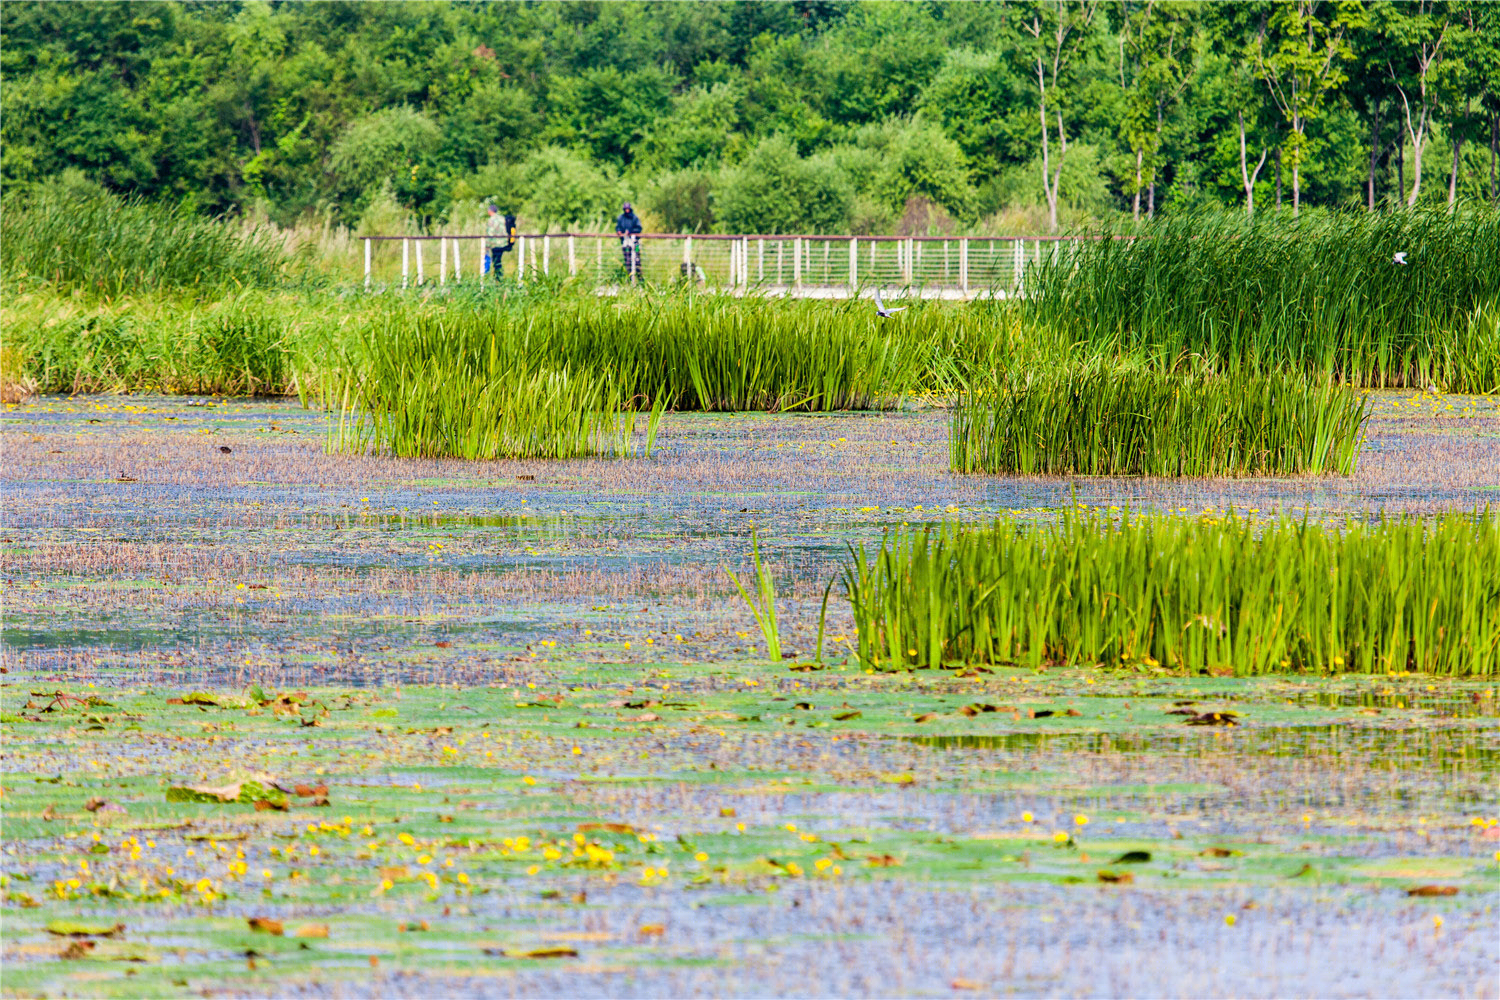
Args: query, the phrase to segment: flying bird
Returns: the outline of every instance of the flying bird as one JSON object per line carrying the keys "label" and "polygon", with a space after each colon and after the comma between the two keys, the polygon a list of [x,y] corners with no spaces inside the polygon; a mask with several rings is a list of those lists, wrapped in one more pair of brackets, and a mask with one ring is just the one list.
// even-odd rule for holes
{"label": "flying bird", "polygon": [[887,308],[884,304],[877,289],[874,296],[877,316],[884,318],[888,318],[892,317],[894,313],[901,311],[907,307]]}
{"label": "flying bird", "polygon": [[1404,251],[1395,253],[1393,259],[1393,263],[1399,265],[1406,265],[1407,263],[1406,257],[1408,253]]}

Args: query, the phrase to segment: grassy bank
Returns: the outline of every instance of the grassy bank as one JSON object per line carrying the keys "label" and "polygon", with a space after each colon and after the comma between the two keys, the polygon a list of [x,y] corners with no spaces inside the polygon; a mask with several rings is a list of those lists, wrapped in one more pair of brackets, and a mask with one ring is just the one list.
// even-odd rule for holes
{"label": "grassy bank", "polygon": [[1201,476],[1271,473],[1352,473],[1368,417],[1362,396],[1349,388],[1286,374],[1170,372],[1094,360],[1083,364],[1029,369],[981,381],[960,397],[950,424],[951,468],[963,472],[1108,475]]}
{"label": "grassy bank", "polygon": [[1493,570],[1500,557],[1500,522],[1487,511],[1482,516],[1347,524],[1336,529],[1288,519],[1262,526],[1236,517],[1195,520],[1074,514],[1057,523],[1024,528],[1007,519],[981,530],[948,524],[939,530],[892,532],[875,551],[853,550],[844,577],[855,612],[860,658],[880,668],[931,667],[955,663],[1155,664],[1170,671],[1252,675],[1301,671],[1377,673],[1398,672],[1492,676],[1500,671],[1500,587]]}

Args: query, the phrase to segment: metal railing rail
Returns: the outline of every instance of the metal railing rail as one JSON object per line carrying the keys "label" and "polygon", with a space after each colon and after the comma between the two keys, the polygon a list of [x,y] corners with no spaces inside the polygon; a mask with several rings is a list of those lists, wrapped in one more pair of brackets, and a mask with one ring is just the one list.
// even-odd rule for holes
{"label": "metal railing rail", "polygon": [[[737,234],[640,234],[642,280],[687,282],[723,293],[838,298],[889,289],[893,297],[903,295],[952,298],[997,297],[1024,294],[1026,269],[1093,237],[1036,236],[1018,237],[920,237],[807,234],[765,235]],[[397,287],[431,285],[424,247],[437,242],[437,285],[484,278],[490,236],[485,234],[363,235],[364,288]],[[505,269],[523,282],[557,274],[593,280],[599,292],[606,294],[637,278],[626,272],[614,233],[568,232],[518,234]],[[393,247],[400,244],[398,273]],[[472,278],[463,262],[470,255]]]}

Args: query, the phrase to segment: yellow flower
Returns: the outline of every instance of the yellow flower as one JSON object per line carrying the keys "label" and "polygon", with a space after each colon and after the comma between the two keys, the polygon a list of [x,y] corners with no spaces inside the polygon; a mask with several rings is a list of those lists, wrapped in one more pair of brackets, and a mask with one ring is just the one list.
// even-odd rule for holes
{"label": "yellow flower", "polygon": [[1069,835],[1062,831],[1055,832],[1053,837],[1054,841],[1060,844],[1068,842]]}
{"label": "yellow flower", "polygon": [[432,860],[431,856],[427,854],[422,854],[417,859],[417,863],[421,865],[429,864]]}
{"label": "yellow flower", "polygon": [[699,862],[707,862],[709,858],[708,854],[700,851],[694,855],[695,860]]}
{"label": "yellow flower", "polygon": [[1231,927],[1235,925],[1237,917],[1233,914],[1227,914],[1224,919],[1226,925]]}
{"label": "yellow flower", "polygon": [[1083,814],[1077,814],[1074,819],[1076,825],[1081,826],[1087,825],[1089,821],[1088,817]]}
{"label": "yellow flower", "polygon": [[1030,823],[1034,821],[1033,814],[1028,811],[1023,813],[1021,818],[1023,822]]}
{"label": "yellow flower", "polygon": [[537,783],[535,778],[529,775],[522,778],[523,783],[529,786],[533,786]]}
{"label": "yellow flower", "polygon": [[403,832],[398,835],[398,840],[402,843],[408,846],[414,845],[414,838],[409,833]]}
{"label": "yellow flower", "polygon": [[465,873],[461,872],[457,874],[456,878],[459,883],[465,885],[469,884],[469,876]]}
{"label": "yellow flower", "polygon": [[533,865],[526,869],[526,874],[535,876],[540,870],[539,866]]}

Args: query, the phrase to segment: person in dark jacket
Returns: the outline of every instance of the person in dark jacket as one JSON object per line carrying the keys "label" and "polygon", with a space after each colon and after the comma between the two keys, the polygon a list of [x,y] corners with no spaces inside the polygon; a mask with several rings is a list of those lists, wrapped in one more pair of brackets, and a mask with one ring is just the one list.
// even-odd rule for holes
{"label": "person in dark jacket", "polygon": [[622,254],[624,266],[632,281],[638,281],[640,277],[640,258],[639,237],[642,231],[642,225],[630,202],[625,202],[622,206],[622,211],[616,222],[616,233],[621,242]]}
{"label": "person in dark jacket", "polygon": [[486,224],[486,232],[489,255],[487,263],[489,272],[497,279],[502,277],[502,262],[504,253],[514,248],[516,242],[515,215],[501,215],[497,204],[490,203],[488,207],[488,218]]}

